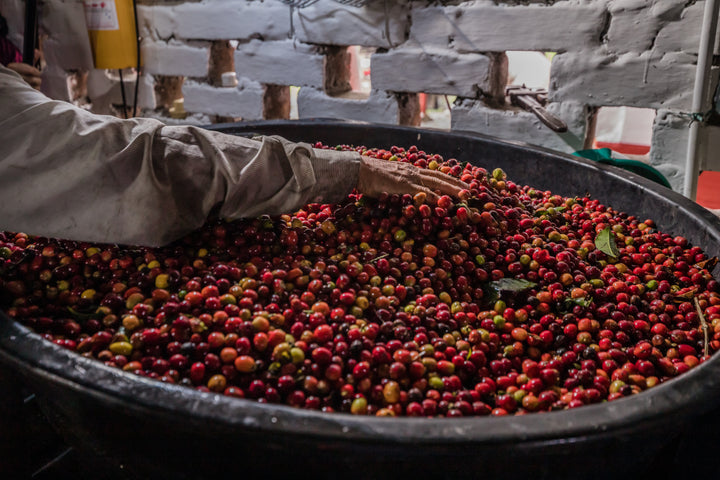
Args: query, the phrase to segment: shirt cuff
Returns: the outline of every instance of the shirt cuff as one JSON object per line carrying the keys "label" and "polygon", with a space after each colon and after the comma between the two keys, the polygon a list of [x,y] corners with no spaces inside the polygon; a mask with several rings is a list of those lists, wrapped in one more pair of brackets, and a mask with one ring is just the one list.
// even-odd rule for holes
{"label": "shirt cuff", "polygon": [[358,152],[350,151],[342,151],[326,149],[313,149],[314,157],[313,165],[316,181],[313,187],[313,192],[310,196],[310,203],[337,203],[342,201],[356,188],[359,174],[361,156]]}

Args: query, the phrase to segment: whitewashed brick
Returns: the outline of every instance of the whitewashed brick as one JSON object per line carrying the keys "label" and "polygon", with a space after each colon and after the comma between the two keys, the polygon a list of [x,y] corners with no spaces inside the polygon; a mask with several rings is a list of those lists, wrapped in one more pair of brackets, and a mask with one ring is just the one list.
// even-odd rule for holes
{"label": "whitewashed brick", "polygon": [[167,41],[174,36],[177,30],[177,25],[175,13],[175,9],[170,6],[161,6],[137,5],[138,23],[138,29],[141,36],[146,39],[159,40]]}
{"label": "whitewashed brick", "polygon": [[588,115],[587,109],[582,105],[574,102],[554,103],[548,105],[547,110],[566,122],[568,126],[568,131],[564,133],[556,133],[546,126],[532,113],[515,108],[497,109],[488,107],[482,101],[464,100],[453,106],[451,114],[451,130],[461,130],[477,132],[497,137],[502,139],[523,142],[569,153],[582,149],[584,141]]}
{"label": "whitewashed brick", "polygon": [[609,7],[612,18],[607,35],[609,50],[620,53],[637,52],[652,49],[657,52],[683,51],[689,53],[697,53],[699,44],[701,25],[705,1],[687,2],[683,0],[667,0],[662,2],[623,0],[614,0]]}
{"label": "whitewashed brick", "polygon": [[158,41],[143,42],[142,47],[143,68],[146,73],[157,75],[172,75],[192,77],[203,77],[207,75],[209,58],[209,45],[204,43],[188,43],[172,40],[168,42]]}
{"label": "whitewashed brick", "polygon": [[332,97],[325,94],[322,90],[307,87],[303,87],[299,90],[297,100],[299,118],[335,118],[391,124],[397,124],[399,111],[398,103],[394,95],[374,90],[367,99],[355,99],[346,97]]}
{"label": "whitewashed brick", "polygon": [[[672,110],[660,109],[657,113],[653,127],[653,134],[649,159],[651,164],[665,176],[675,191],[682,192],[686,167],[689,131],[691,118],[688,114]],[[720,171],[720,159],[717,154],[720,144],[720,127],[702,124],[698,132],[698,156],[700,160],[700,170]]]}
{"label": "whitewashed brick", "polygon": [[606,22],[605,2],[589,2],[580,4],[570,1],[558,1],[551,5],[537,4],[510,6],[487,1],[481,1],[457,6],[433,6],[425,8],[413,8],[410,37],[424,45],[455,49],[462,52],[504,51],[511,50],[564,51],[600,44],[600,37]]}
{"label": "whitewashed brick", "polygon": [[417,47],[402,47],[383,53],[373,54],[371,58],[371,84],[377,89],[401,92],[418,92],[455,95],[475,98],[483,91],[492,91],[490,70],[492,62],[486,55],[475,53],[460,54],[446,50],[428,49]]}
{"label": "whitewashed brick", "polygon": [[290,30],[290,11],[287,5],[276,1],[255,1],[249,2],[245,0],[207,0],[197,3],[191,2],[180,4],[174,8],[176,27],[175,33],[179,38],[194,39],[246,39],[257,36],[265,40],[275,40],[288,38]]}
{"label": "whitewashed brick", "polygon": [[202,113],[232,117],[241,117],[245,119],[263,119],[263,87],[259,83],[242,79],[237,87],[227,88],[211,86],[207,84],[191,81],[185,81],[183,85],[184,107],[187,112]]}
{"label": "whitewashed brick", "polygon": [[[678,50],[690,53],[697,53],[700,40],[700,34],[705,4],[704,0],[683,8],[679,19],[675,21],[669,22],[658,32],[655,44],[655,49],[661,51],[674,51]],[[715,54],[720,53],[716,43]]]}
{"label": "whitewashed brick", "polygon": [[254,36],[267,40],[287,39],[290,32],[290,15],[289,6],[273,1],[217,0],[206,0],[201,2],[180,3],[173,5],[138,6],[138,22],[143,36],[158,39],[167,40],[171,38],[212,40],[219,39],[248,39]]}
{"label": "whitewashed brick", "polygon": [[682,192],[684,179],[688,136],[690,120],[688,116],[682,116],[675,112],[663,109],[658,111],[654,122],[650,153],[650,164],[663,174],[667,179],[674,191]]}
{"label": "whitewashed brick", "polygon": [[593,50],[579,53],[568,53],[557,55],[553,60],[551,68],[550,100],[555,101],[569,100],[596,106],[631,106],[653,108],[672,108],[690,110],[693,84],[696,67],[694,63],[695,57],[679,52],[656,54],[651,51],[616,55],[601,51]]}
{"label": "whitewashed brick", "polygon": [[290,40],[265,42],[258,40],[252,40],[239,45],[235,53],[235,67],[238,77],[243,77],[263,83],[285,85],[323,87],[324,56],[319,48]]}
{"label": "whitewashed brick", "polygon": [[373,47],[390,47],[404,42],[408,25],[409,4],[404,0],[395,0],[387,3],[383,0],[375,0],[362,7],[340,4],[332,0],[319,0],[316,4],[300,9],[296,9],[293,18],[296,36],[301,42],[331,45],[355,45]]}
{"label": "whitewashed brick", "polygon": [[[660,17],[651,14],[650,7],[652,2],[647,0],[621,0],[610,3],[609,12],[611,16],[609,27],[607,33],[607,44],[610,51],[621,53],[645,51],[651,47],[661,25]],[[671,0],[666,3],[673,3]]]}

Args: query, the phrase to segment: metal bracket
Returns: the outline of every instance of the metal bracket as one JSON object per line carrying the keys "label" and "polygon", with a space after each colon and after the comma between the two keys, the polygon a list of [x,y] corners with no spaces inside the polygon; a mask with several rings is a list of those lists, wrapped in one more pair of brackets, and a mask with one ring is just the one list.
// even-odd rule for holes
{"label": "metal bracket", "polygon": [[506,87],[506,95],[509,99],[511,104],[518,107],[535,114],[541,122],[556,132],[561,133],[568,131],[568,126],[563,120],[548,112],[545,108],[548,92],[544,89],[531,89],[524,86],[514,85],[510,85]]}

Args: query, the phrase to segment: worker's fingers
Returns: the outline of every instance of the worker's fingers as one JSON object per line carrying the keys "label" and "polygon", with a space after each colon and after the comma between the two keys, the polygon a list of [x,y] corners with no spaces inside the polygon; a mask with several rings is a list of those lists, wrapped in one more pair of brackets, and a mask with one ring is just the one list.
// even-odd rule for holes
{"label": "worker's fingers", "polygon": [[411,191],[405,193],[416,194],[421,192],[426,194],[426,199],[429,203],[433,204],[437,202],[440,196],[434,191],[427,187],[420,186]]}
{"label": "worker's fingers", "polygon": [[461,180],[451,175],[440,172],[441,171],[426,169],[422,169],[421,172],[424,176],[429,176],[441,179],[445,182],[456,186],[462,189],[469,188],[469,185]]}
{"label": "worker's fingers", "polygon": [[461,190],[469,188],[467,184],[449,175],[439,172],[419,168],[409,163],[390,161],[369,157],[362,157],[357,188],[359,192],[369,196],[377,196],[382,193],[397,194],[414,194],[421,192],[426,194],[427,201],[433,203],[437,201],[440,195],[459,196]]}
{"label": "worker's fingers", "polygon": [[427,187],[433,190],[437,190],[444,194],[457,197],[462,189],[469,189],[469,185],[466,184],[449,175],[441,174],[441,177],[436,175],[428,174],[421,170],[420,176],[422,184]]}

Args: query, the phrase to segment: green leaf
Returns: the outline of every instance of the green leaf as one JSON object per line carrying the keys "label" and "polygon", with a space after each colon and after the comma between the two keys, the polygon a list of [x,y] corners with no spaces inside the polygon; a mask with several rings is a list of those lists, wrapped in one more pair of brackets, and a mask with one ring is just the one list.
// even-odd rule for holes
{"label": "green leaf", "polygon": [[498,280],[489,282],[487,288],[488,293],[487,300],[493,303],[499,299],[504,294],[515,294],[535,287],[537,284],[528,280],[511,278],[502,278]]}
{"label": "green leaf", "polygon": [[102,314],[98,313],[95,307],[92,311],[84,312],[77,310],[72,307],[67,307],[68,313],[76,320],[82,322],[92,319],[102,319]]}
{"label": "green leaf", "polygon": [[587,296],[589,297],[581,297],[573,299],[572,300],[574,303],[583,307],[590,307],[593,302],[593,301],[592,297]]}
{"label": "green leaf", "polygon": [[535,287],[537,284],[528,280],[511,278],[502,278],[495,281],[491,281],[489,284],[491,287],[499,291],[507,291],[515,293]]}
{"label": "green leaf", "polygon": [[576,305],[578,305],[585,308],[590,307],[593,302],[592,297],[586,296],[588,297],[570,298],[566,298],[564,302],[564,307],[565,311],[570,311]]}
{"label": "green leaf", "polygon": [[614,235],[610,227],[607,227],[599,233],[596,237],[595,241],[595,245],[597,249],[609,256],[616,258],[618,257],[620,253],[617,246]]}

